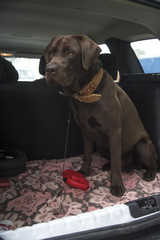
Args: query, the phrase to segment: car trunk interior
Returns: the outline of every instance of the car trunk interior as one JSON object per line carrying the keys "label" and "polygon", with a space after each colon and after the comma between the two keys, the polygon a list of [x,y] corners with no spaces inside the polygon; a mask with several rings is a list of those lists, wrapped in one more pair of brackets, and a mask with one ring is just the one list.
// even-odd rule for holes
{"label": "car trunk interior", "polygon": [[[90,175],[86,177],[90,187],[86,191],[69,186],[64,180],[62,174],[65,169],[79,171],[83,158],[83,144],[81,130],[74,120],[73,114],[70,110],[69,99],[63,93],[63,89],[59,86],[48,86],[44,77],[31,82],[12,81],[11,75],[8,83],[0,84],[0,147],[17,149],[25,153],[27,157],[26,170],[18,175],[9,176],[10,188],[0,188],[0,221],[9,220],[14,224],[12,229],[17,230],[17,235],[11,230],[8,236],[2,233],[2,239],[18,239],[24,235],[23,239],[53,239],[73,239],[103,239],[107,236],[114,240],[115,236],[126,235],[124,224],[129,224],[135,221],[136,225],[135,230],[132,224],[127,226],[128,233],[137,230],[143,230],[147,227],[142,224],[148,223],[148,231],[157,220],[159,216],[155,217],[154,221],[150,221],[148,214],[153,214],[160,210],[160,172],[152,182],[146,182],[142,179],[144,169],[134,169],[129,172],[122,172],[122,178],[127,191],[120,197],[113,196],[110,192],[110,170],[102,171],[103,165],[110,162],[108,153],[95,146]],[[160,131],[159,127],[160,115],[158,110],[160,98],[160,74],[145,74],[135,54],[130,45],[131,41],[142,39],[158,37],[159,19],[157,9],[153,8],[151,12],[145,2],[142,8],[133,1],[124,0],[121,5],[119,0],[109,1],[94,1],[95,5],[86,0],[78,1],[54,1],[55,7],[49,0],[43,1],[23,1],[2,1],[0,28],[6,29],[1,36],[1,51],[8,50],[18,56],[42,56],[44,49],[55,31],[56,35],[77,33],[87,35],[98,43],[106,43],[111,53],[109,58],[107,54],[101,57],[103,67],[115,78],[116,72],[120,71],[120,81],[116,82],[128,95],[136,107],[143,124],[154,144],[160,160]],[[41,57],[40,64],[40,73],[45,73],[45,61]],[[0,57],[0,83],[4,69]],[[21,21],[24,27],[24,31],[16,24]],[[10,17],[3,25],[6,13]],[[66,234],[69,238],[63,238],[63,229]],[[99,218],[104,219],[99,226]],[[78,225],[84,225],[81,231]],[[113,205],[116,210],[109,210]],[[148,216],[143,223],[143,216]],[[31,25],[28,29],[27,20]],[[42,37],[41,33],[42,27],[44,30]],[[0,169],[0,176],[4,175]],[[102,208],[107,215],[103,215]],[[32,230],[26,227],[33,226]],[[18,230],[24,227],[23,232]],[[156,198],[149,198],[153,196],[159,196]],[[126,215],[127,210],[131,216]],[[27,235],[29,231],[34,234]],[[8,24],[10,19],[13,24]],[[70,218],[69,223],[65,219]],[[88,223],[89,229],[85,227]],[[63,26],[62,29],[56,26]],[[80,232],[80,235],[73,235]],[[141,198],[143,202],[138,202]],[[32,2],[32,8],[29,7]],[[120,227],[116,228],[119,223]]]}
{"label": "car trunk interior", "polygon": [[[19,82],[11,84],[3,84],[0,88],[0,99],[1,119],[0,130],[1,134],[0,143],[1,147],[10,147],[18,149],[26,153],[28,159],[26,171],[17,176],[10,177],[11,187],[9,191],[7,188],[1,191],[1,215],[3,219],[11,219],[16,229],[27,225],[31,226],[35,224],[87,212],[129,202],[141,198],[154,195],[159,193],[159,182],[160,174],[158,173],[155,180],[150,184],[142,180],[143,170],[134,170],[128,173],[123,172],[122,177],[126,187],[126,192],[121,198],[112,196],[109,191],[110,181],[110,171],[102,171],[103,165],[107,163],[107,155],[101,155],[96,148],[94,153],[91,174],[87,178],[90,188],[86,191],[79,189],[72,188],[63,182],[62,173],[64,169],[78,170],[82,164],[83,152],[83,147],[81,131],[75,122],[72,113],[70,120],[67,144],[66,155],[64,160],[65,148],[69,114],[69,110],[68,99],[62,94],[63,90],[59,86],[53,87],[47,85],[44,78],[30,83],[24,82]],[[138,63],[132,65],[132,58],[136,58],[133,52],[129,47],[128,42],[120,41],[116,39],[108,39],[108,45],[113,53],[117,52],[117,64],[115,64],[115,68],[122,72],[119,84],[127,93],[131,98],[138,110],[142,120],[152,139],[156,147],[159,155],[159,141],[158,128],[159,116],[157,113],[157,103],[160,95],[159,82],[159,75],[147,74],[142,73]],[[118,54],[123,55],[120,51],[113,50],[119,47],[115,43],[122,45],[123,49],[124,64],[118,64]],[[103,66],[109,65],[105,63],[105,56],[103,60]],[[131,71],[139,73],[132,75]],[[126,55],[131,60],[126,59]],[[148,104],[145,108],[146,100]],[[150,110],[148,114],[148,107]]]}

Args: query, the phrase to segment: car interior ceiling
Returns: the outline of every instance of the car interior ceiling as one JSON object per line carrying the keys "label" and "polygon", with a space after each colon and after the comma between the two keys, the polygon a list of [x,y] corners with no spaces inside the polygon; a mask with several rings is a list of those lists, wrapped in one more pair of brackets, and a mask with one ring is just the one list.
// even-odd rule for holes
{"label": "car interior ceiling", "polygon": [[[155,23],[159,22],[159,13],[155,14],[155,10],[153,7],[153,18],[152,15],[152,11],[148,11],[146,6],[139,8],[136,2],[125,0],[121,2],[117,0],[113,1],[105,1],[101,0],[97,2],[96,0],[92,1],[91,5],[89,1],[81,0],[83,1],[73,1],[66,2],[65,0],[53,1],[46,0],[44,5],[44,0],[36,1],[24,1],[18,2],[15,0],[13,1],[0,1],[1,5],[0,26],[1,29],[7,29],[1,34],[0,32],[0,41],[1,49],[7,49],[15,51],[18,53],[23,53],[42,54],[43,50],[53,36],[59,35],[76,33],[88,35],[90,37],[98,43],[104,43],[106,39],[113,38],[117,38],[126,41],[131,41],[148,38],[153,38],[154,36],[153,30],[158,32],[159,26]],[[17,25],[17,20],[20,23]],[[43,34],[41,30],[41,29],[43,29]]]}

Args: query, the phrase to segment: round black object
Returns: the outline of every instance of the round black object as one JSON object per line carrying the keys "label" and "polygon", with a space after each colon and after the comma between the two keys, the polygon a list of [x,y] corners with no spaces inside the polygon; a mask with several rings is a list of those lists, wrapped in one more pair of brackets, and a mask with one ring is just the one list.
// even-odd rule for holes
{"label": "round black object", "polygon": [[26,154],[19,150],[12,148],[0,148],[0,177],[5,177],[14,176],[19,174],[25,171],[26,170],[26,166],[27,158]]}

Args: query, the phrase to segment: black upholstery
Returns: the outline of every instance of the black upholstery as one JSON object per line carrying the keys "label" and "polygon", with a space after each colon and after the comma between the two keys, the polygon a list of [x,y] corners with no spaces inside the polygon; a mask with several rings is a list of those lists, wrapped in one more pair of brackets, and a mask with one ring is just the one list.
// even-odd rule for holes
{"label": "black upholstery", "polygon": [[5,59],[0,55],[0,84],[5,83],[14,83],[18,81],[18,73],[14,67],[10,62]]}
{"label": "black upholstery", "polygon": [[120,84],[123,89],[128,95],[129,96],[136,107],[137,110],[144,126],[153,142],[156,148],[158,156],[159,161],[160,163],[160,113],[159,109],[160,95],[160,76],[157,72],[157,74],[145,74],[141,73],[139,74],[122,74]]}
{"label": "black upholstery", "polygon": [[[1,112],[0,125],[0,146],[7,147],[13,147],[25,152],[29,160],[38,159],[44,159],[62,158],[64,154],[64,150],[66,134],[69,109],[66,99],[59,93],[60,88],[56,87],[48,86],[45,81],[37,81],[35,82],[19,82],[16,84],[11,85],[7,84],[0,85],[0,108]],[[75,122],[72,115],[70,126],[68,143],[67,156],[73,156],[82,153],[83,146],[82,142],[81,131]]]}
{"label": "black upholstery", "polygon": [[45,72],[46,62],[44,56],[42,55],[40,59],[39,66],[39,72],[41,75],[45,76]]}
{"label": "black upholstery", "polygon": [[98,58],[99,59],[100,59],[103,65],[103,68],[107,70],[107,72],[111,75],[114,80],[116,80],[117,76],[118,67],[117,66],[116,56],[113,54],[100,54]]}

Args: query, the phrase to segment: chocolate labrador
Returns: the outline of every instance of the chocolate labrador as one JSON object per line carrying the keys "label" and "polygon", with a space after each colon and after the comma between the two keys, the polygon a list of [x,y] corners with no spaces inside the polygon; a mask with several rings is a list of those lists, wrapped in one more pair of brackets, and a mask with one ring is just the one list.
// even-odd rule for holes
{"label": "chocolate labrador", "polygon": [[120,196],[124,194],[125,190],[121,176],[121,169],[124,163],[125,156],[132,155],[133,159],[136,158],[146,166],[146,171],[144,172],[143,179],[147,181],[151,181],[155,178],[158,166],[157,153],[156,155],[155,149],[147,133],[144,128],[136,110],[132,102],[123,90],[115,83],[110,75],[102,67],[102,63],[97,58],[101,50],[97,44],[85,35],[67,35],[54,37],[44,51],[44,56],[47,64],[46,67],[46,80],[48,84],[59,84],[63,87],[65,95],[69,96],[71,101],[71,106],[74,114],[74,118],[81,128],[83,137],[84,147],[84,160],[80,172],[84,174],[85,176],[89,174],[93,151],[95,143],[100,146],[109,149],[111,158],[111,183],[110,192],[116,196]]}

